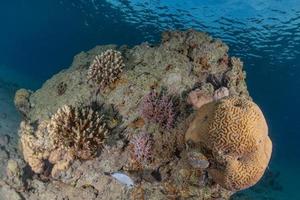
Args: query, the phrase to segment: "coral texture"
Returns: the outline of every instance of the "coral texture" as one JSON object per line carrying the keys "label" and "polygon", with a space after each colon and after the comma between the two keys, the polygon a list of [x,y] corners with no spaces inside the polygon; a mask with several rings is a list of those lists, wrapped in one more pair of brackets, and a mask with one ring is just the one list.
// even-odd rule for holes
{"label": "coral texture", "polygon": [[167,128],[172,128],[174,124],[176,115],[175,106],[173,102],[171,97],[165,94],[159,94],[155,91],[151,91],[150,93],[145,96],[144,97],[141,103],[140,108],[142,117],[152,123],[155,123],[160,125],[160,127]]}
{"label": "coral texture", "polygon": [[209,169],[210,174],[217,183],[230,190],[239,190],[247,188],[255,184],[262,176],[269,162],[272,150],[272,144],[268,134],[268,128],[264,117],[258,106],[253,102],[240,97],[228,97],[219,101],[210,103],[205,105],[199,109],[197,115],[186,133],[186,139],[198,144],[207,151],[207,157],[211,158],[212,165]]}
{"label": "coral texture", "polygon": [[120,52],[113,50],[110,49],[100,54],[95,57],[88,71],[88,80],[92,80],[95,84],[99,85],[101,89],[102,89],[114,82],[116,80],[117,80],[124,67],[125,66]]}
{"label": "coral texture", "polygon": [[133,159],[134,159],[140,163],[145,164],[146,164],[152,160],[153,158],[153,139],[152,139],[150,134],[145,132],[144,132],[137,135],[133,136],[132,141],[131,139],[130,143],[132,146],[132,153]]}
{"label": "coral texture", "polygon": [[32,125],[27,122],[23,121],[20,126],[20,130],[19,131],[21,136],[20,140],[21,142],[24,159],[30,166],[32,170],[36,173],[42,173],[44,170],[44,166],[45,164],[43,160],[47,158],[49,155],[50,149],[52,149],[52,146],[47,134],[46,133],[47,122],[43,122],[35,129]]}
{"label": "coral texture", "polygon": [[28,90],[24,89],[20,89],[15,93],[14,103],[16,107],[20,112],[23,116],[26,116],[26,113],[28,113],[30,109],[30,105],[29,98],[31,94]]}
{"label": "coral texture", "polygon": [[214,93],[213,99],[216,101],[225,97],[229,96],[229,92],[228,88],[224,87],[220,87],[222,88],[217,89]]}
{"label": "coral texture", "polygon": [[103,116],[89,107],[84,107],[82,108],[70,106],[65,105],[56,112],[52,117],[49,123],[48,127],[49,135],[52,139],[55,147],[59,148],[63,148],[69,150],[73,152],[77,158],[84,159],[88,159],[94,156],[97,152],[103,145],[105,139],[108,133],[108,130],[104,121]]}
{"label": "coral texture", "polygon": [[213,99],[212,95],[200,89],[197,89],[190,92],[187,99],[187,103],[192,105],[195,109],[198,109],[204,105],[213,101]]}

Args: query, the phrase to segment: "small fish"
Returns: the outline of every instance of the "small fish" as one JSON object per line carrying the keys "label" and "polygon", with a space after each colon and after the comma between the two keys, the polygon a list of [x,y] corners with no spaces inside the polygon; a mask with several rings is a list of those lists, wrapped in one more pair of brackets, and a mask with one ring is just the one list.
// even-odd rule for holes
{"label": "small fish", "polygon": [[123,173],[119,172],[116,172],[112,173],[106,173],[104,174],[109,175],[116,179],[116,180],[130,188],[132,188],[134,185],[134,183],[132,179],[127,175]]}

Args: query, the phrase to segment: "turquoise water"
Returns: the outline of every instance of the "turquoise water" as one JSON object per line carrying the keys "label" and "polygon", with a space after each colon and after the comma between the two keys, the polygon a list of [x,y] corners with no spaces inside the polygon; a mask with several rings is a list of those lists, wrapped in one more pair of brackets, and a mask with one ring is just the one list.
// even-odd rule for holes
{"label": "turquoise water", "polygon": [[230,46],[230,54],[241,57],[244,62],[247,73],[247,82],[251,96],[263,110],[269,124],[270,133],[274,146],[274,151],[270,166],[266,174],[259,184],[236,195],[235,199],[272,199],[276,200],[295,199],[300,199],[300,195],[298,191],[300,176],[298,171],[300,164],[299,132],[300,128],[299,118],[300,86],[300,0],[250,0],[246,1],[238,0],[160,0],[143,1],[133,0],[42,0],[12,0],[8,1],[0,0],[0,18],[1,22],[0,41],[0,79],[18,84],[24,87],[36,89],[49,77],[70,64],[74,55],[81,51],[87,50],[99,44],[124,44],[135,45],[144,41],[158,42],[160,34],[163,30],[194,28],[198,30],[207,32],[216,37],[220,38]]}

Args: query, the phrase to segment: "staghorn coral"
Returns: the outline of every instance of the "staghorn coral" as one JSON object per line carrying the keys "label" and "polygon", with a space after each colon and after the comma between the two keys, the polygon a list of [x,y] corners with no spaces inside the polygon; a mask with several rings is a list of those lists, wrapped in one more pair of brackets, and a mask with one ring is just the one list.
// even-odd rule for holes
{"label": "staghorn coral", "polygon": [[152,123],[155,123],[160,125],[160,127],[165,128],[172,128],[174,124],[176,115],[175,105],[174,104],[172,98],[165,94],[159,94],[155,91],[151,91],[150,93],[145,96],[144,97],[140,105],[140,112],[142,117]]}
{"label": "staghorn coral", "polygon": [[123,60],[120,52],[110,49],[95,57],[91,65],[88,70],[88,80],[91,81],[100,86],[101,90],[102,89],[114,82],[117,78],[118,79],[119,75],[122,71],[124,66]]}
{"label": "staghorn coral", "polygon": [[108,130],[102,116],[91,108],[87,107],[79,108],[80,107],[67,106],[65,105],[56,112],[52,117],[49,123],[48,127],[49,135],[53,141],[54,146],[58,148],[62,148],[74,152],[75,156],[80,159],[88,159],[94,157],[99,149],[103,147],[104,141],[108,133]]}
{"label": "staghorn coral", "polygon": [[133,160],[137,161],[142,164],[146,164],[150,162],[153,158],[153,140],[150,134],[145,132],[143,132],[138,135],[133,136],[133,137],[130,142]]}
{"label": "staghorn coral", "polygon": [[186,141],[191,141],[199,145],[206,155],[212,164],[208,170],[213,179],[223,187],[227,189],[235,191],[247,188],[255,184],[262,176],[267,166],[271,156],[272,148],[272,144],[268,134],[268,128],[264,117],[258,106],[253,102],[240,97],[229,97],[207,104],[201,107],[186,133],[185,137]]}

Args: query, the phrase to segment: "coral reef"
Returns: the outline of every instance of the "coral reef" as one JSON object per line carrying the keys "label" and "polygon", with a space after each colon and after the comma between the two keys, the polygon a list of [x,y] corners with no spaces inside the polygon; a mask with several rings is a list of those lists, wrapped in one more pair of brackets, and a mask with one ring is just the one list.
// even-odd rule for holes
{"label": "coral reef", "polygon": [[95,57],[88,71],[88,80],[89,80],[93,81],[95,85],[96,84],[102,89],[107,86],[114,82],[118,78],[124,67],[124,63],[120,52],[110,49]]}
{"label": "coral reef", "polygon": [[160,125],[160,126],[164,128],[168,128],[168,129],[173,127],[176,115],[175,106],[171,97],[165,94],[159,94],[155,91],[151,91],[149,94],[145,95],[145,96],[142,101],[140,107],[141,116],[145,119],[152,123],[156,123]]}
{"label": "coral reef", "polygon": [[186,133],[186,140],[191,141],[197,144],[206,151],[207,157],[210,157],[212,164],[208,171],[215,181],[224,187],[230,190],[239,190],[247,188],[255,184],[262,176],[270,160],[272,149],[272,144],[268,134],[268,128],[264,117],[258,106],[249,100],[239,97],[228,97],[216,102],[209,103],[199,109],[195,118]]}
{"label": "coral reef", "polygon": [[56,112],[52,117],[48,125],[49,136],[52,140],[53,144],[56,148],[65,149],[74,153],[75,156],[80,159],[88,159],[94,157],[99,149],[103,146],[104,141],[108,133],[108,128],[107,130],[106,124],[103,119],[104,116],[99,114],[90,107],[79,108],[65,105]]}
{"label": "coral reef", "polygon": [[[114,45],[97,46],[87,52],[82,52],[74,57],[71,67],[56,74],[39,89],[25,98],[30,108],[24,110],[27,119],[21,123],[20,137],[26,168],[18,167],[21,171],[26,169],[34,172],[30,178],[24,178],[22,173],[15,173],[14,165],[10,165],[10,174],[20,174],[26,183],[23,190],[17,190],[13,182],[9,183],[23,199],[153,199],[228,199],[237,187],[228,176],[236,178],[236,164],[232,161],[232,167],[225,171],[223,157],[212,151],[212,146],[205,147],[198,140],[198,134],[189,134],[194,141],[195,145],[185,141],[185,131],[198,124],[196,116],[205,109],[208,117],[201,124],[210,119],[215,112],[214,108],[230,96],[242,97],[246,99],[250,99],[244,78],[243,64],[240,60],[229,56],[227,45],[205,34],[190,30],[184,32],[176,31],[162,33],[162,43],[155,45],[145,43],[130,48],[126,46],[118,47]],[[257,149],[253,148],[253,155],[261,150],[261,145],[257,145]],[[100,108],[91,104],[95,96]],[[207,95],[209,101],[204,102],[201,95]],[[226,178],[232,181],[229,185],[222,182]],[[204,125],[201,130],[208,130],[208,125]],[[5,182],[3,188],[10,189]],[[217,145],[214,140],[208,143]],[[226,158],[228,162],[234,156]],[[67,83],[66,89],[62,83]],[[192,104],[198,111],[192,109]],[[225,115],[231,112],[224,111]],[[7,156],[4,151],[3,157]]]}

